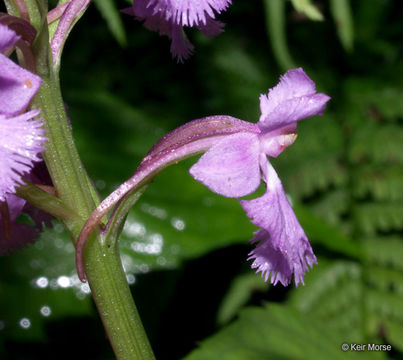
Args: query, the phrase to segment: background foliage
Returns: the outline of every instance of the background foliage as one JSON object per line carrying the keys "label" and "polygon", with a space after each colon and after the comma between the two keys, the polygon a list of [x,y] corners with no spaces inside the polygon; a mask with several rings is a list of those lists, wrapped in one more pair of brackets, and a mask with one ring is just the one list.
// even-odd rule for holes
{"label": "background foliage", "polygon": [[[305,287],[270,287],[251,271],[245,260],[251,248],[248,241],[254,229],[236,200],[220,198],[193,180],[187,173],[194,159],[171,167],[156,179],[130,214],[121,242],[122,259],[137,303],[158,359],[281,359],[402,358],[403,350],[403,118],[402,5],[400,1],[382,0],[285,1],[281,0],[249,1],[235,0],[229,11],[220,17],[226,24],[226,32],[211,41],[194,31],[187,32],[197,48],[195,54],[182,66],[170,58],[168,40],[144,29],[141,24],[112,10],[124,8],[128,3],[98,0],[77,26],[67,44],[62,64],[62,85],[78,147],[90,175],[103,196],[129,177],[152,144],[166,132],[187,121],[211,114],[229,114],[255,123],[259,117],[258,95],[275,85],[279,76],[290,66],[303,66],[318,88],[332,97],[325,115],[301,122],[297,142],[273,162],[281,177],[299,218],[311,241],[320,263],[305,277]],[[62,228],[56,223],[37,243],[16,254],[0,259],[0,357],[7,359],[35,359],[74,358],[109,359],[113,356],[85,284],[78,282],[73,261],[74,249]],[[390,353],[366,353],[341,352],[340,347],[343,342],[391,344],[393,349]]]}

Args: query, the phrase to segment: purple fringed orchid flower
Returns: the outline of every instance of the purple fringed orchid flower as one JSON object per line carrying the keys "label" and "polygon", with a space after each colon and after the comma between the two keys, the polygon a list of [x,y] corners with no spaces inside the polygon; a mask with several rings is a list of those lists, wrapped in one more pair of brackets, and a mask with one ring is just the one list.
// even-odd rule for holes
{"label": "purple fringed orchid flower", "polygon": [[110,227],[123,219],[116,220],[115,215],[122,214],[119,209],[124,208],[133,200],[143,186],[147,184],[161,171],[169,165],[202,152],[206,152],[190,170],[192,176],[218,194],[238,199],[252,193],[260,186],[262,176],[266,186],[266,193],[258,199],[239,201],[254,224],[262,228],[256,232],[252,242],[261,241],[251,253],[249,259],[254,259],[252,267],[257,269],[267,281],[270,277],[271,283],[276,284],[280,281],[285,286],[290,283],[293,273],[297,287],[303,280],[304,272],[317,261],[305,234],[298,221],[288,201],[280,180],[266,156],[276,157],[296,140],[296,126],[298,121],[310,116],[322,114],[330,97],[324,94],[317,94],[313,82],[300,67],[287,72],[281,79],[278,85],[260,97],[261,115],[259,122],[255,124],[224,115],[217,115],[194,120],[172,131],[159,140],[146,155],[133,175],[103,200],[86,221],[77,240],[76,247],[76,262],[79,278],[84,282],[86,278],[83,260],[84,247],[91,233],[108,213],[113,209],[112,214],[102,232],[107,238]]}
{"label": "purple fringed orchid flower", "polygon": [[36,118],[41,110],[34,110],[23,113],[41,85],[41,78],[11,61],[3,52],[9,52],[21,38],[15,32],[6,26],[0,24],[0,211],[0,255],[6,254],[11,250],[15,250],[24,243],[31,241],[37,236],[37,231],[31,226],[14,222],[23,209],[31,214],[37,228],[41,227],[42,221],[48,221],[48,218],[29,205],[23,200],[14,195],[16,191],[16,187],[24,183],[23,177],[29,178],[35,175],[30,174],[35,162],[41,161],[40,154],[44,149],[45,136],[42,122]]}
{"label": "purple fringed orchid flower", "polygon": [[231,4],[231,0],[177,0],[173,1],[167,0],[134,0],[133,6],[122,11],[128,14],[134,16],[139,20],[144,20],[144,26],[153,31],[157,31],[162,35],[166,35],[172,40],[170,52],[181,62],[189,56],[193,50],[193,46],[189,41],[183,31],[182,27],[195,27],[202,31],[208,37],[213,37],[222,32],[224,24],[216,20],[214,12],[219,13],[225,10]]}
{"label": "purple fringed orchid flower", "polygon": [[307,238],[288,201],[281,182],[266,156],[277,157],[284,149],[295,141],[297,122],[307,117],[322,114],[329,99],[328,95],[316,93],[314,82],[308,77],[302,69],[298,68],[287,72],[281,79],[278,85],[269,91],[269,95],[261,95],[260,100],[261,115],[257,125],[258,133],[240,132],[225,137],[209,149],[189,171],[192,176],[213,191],[226,197],[239,198],[252,193],[258,188],[261,181],[261,173],[266,186],[266,193],[258,199],[239,201],[254,224],[260,227],[251,242],[261,241],[251,253],[249,259],[255,259],[251,268],[257,268],[257,272],[261,272],[266,281],[270,278],[270,282],[275,285],[280,281],[285,286],[289,285],[294,274],[295,284],[303,283],[303,277],[306,270],[317,262]]}

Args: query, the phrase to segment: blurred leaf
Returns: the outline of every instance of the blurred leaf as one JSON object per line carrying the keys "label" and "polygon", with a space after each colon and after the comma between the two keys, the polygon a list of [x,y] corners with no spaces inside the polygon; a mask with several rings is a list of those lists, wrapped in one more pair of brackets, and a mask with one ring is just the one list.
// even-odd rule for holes
{"label": "blurred leaf", "polygon": [[309,286],[298,288],[298,291],[293,291],[289,304],[311,317],[312,320],[323,321],[326,319],[327,327],[331,331],[339,334],[343,334],[343,341],[360,343],[364,341],[364,334],[362,330],[362,313],[360,309],[363,292],[363,286],[360,281],[362,275],[360,266],[358,263],[343,261],[334,261],[330,262],[320,257],[314,271],[309,272],[305,277],[305,281]]}
{"label": "blurred leaf", "polygon": [[[401,237],[395,236],[379,236],[375,238],[366,238],[364,245],[367,258],[370,262],[375,264],[380,265],[385,268],[390,266],[403,272],[403,242]],[[387,280],[387,277],[384,279]]]}
{"label": "blurred leaf", "polygon": [[295,64],[289,52],[287,42],[286,35],[285,12],[285,0],[264,0],[266,23],[267,32],[270,40],[274,55],[281,68],[285,71],[291,68],[296,68]]}
{"label": "blurred leaf", "polygon": [[[56,224],[54,229],[46,229],[42,234],[39,240],[33,245],[27,246],[24,250],[0,261],[0,272],[4,275],[0,280],[0,320],[3,324],[4,335],[6,339],[46,340],[44,326],[51,321],[65,318],[92,314],[92,308],[91,299],[88,295],[90,291],[88,284],[81,283],[76,274],[74,259],[74,247],[67,233],[60,224]],[[22,300],[16,303],[16,299]]]}
{"label": "blurred leaf", "polygon": [[403,169],[399,166],[392,166],[385,169],[385,167],[373,166],[369,166],[367,167],[363,167],[357,171],[356,176],[357,181],[354,185],[354,194],[357,198],[361,198],[363,199],[369,196],[373,197],[376,201],[395,201],[403,199]]}
{"label": "blurred leaf", "polygon": [[402,216],[403,210],[403,204],[400,202],[381,202],[377,203],[364,203],[356,206],[355,211],[357,229],[366,236],[373,236],[378,231],[388,232],[402,229],[403,225],[403,220]]}
{"label": "blurred leaf", "polygon": [[220,306],[217,316],[217,323],[221,326],[227,323],[235,317],[243,306],[249,301],[251,296],[254,291],[265,291],[270,287],[263,279],[252,272],[248,272],[248,273],[237,276],[232,282],[229,289]]}
{"label": "blurred leaf", "polygon": [[310,212],[307,207],[295,204],[293,207],[298,219],[312,243],[320,244],[330,250],[339,252],[349,256],[358,258],[362,257],[362,251],[356,242],[352,241],[343,234],[336,228],[330,226],[324,221]]}
{"label": "blurred leaf", "polygon": [[[268,304],[261,308],[248,308],[240,312],[240,318],[213,336],[202,342],[200,347],[184,358],[188,360],[206,360],[219,358],[225,360],[297,359],[352,359],[361,358],[359,353],[348,351],[344,353],[341,349],[341,344],[347,342],[344,333],[329,332],[325,323],[317,321],[311,317],[303,315],[282,305]],[[380,353],[365,352],[365,357],[383,359],[384,355]]]}
{"label": "blurred leaf", "polygon": [[126,46],[127,42],[125,29],[121,18],[119,9],[118,9],[114,0],[94,0],[96,6],[106,21],[109,28],[114,37],[118,41],[121,46]]}
{"label": "blurred leaf", "polygon": [[226,33],[214,40],[212,52],[207,52],[200,55],[204,61],[205,66],[200,69],[199,77],[204,80],[201,83],[204,89],[204,98],[202,104],[206,105],[208,113],[217,113],[217,111],[223,112],[227,109],[231,109],[231,115],[249,121],[256,122],[259,116],[259,103],[258,94],[266,92],[270,84],[275,82],[275,78],[271,79],[270,69],[271,65],[268,59],[262,59],[256,51],[256,49],[251,49],[247,42],[243,39],[230,33]]}
{"label": "blurred leaf", "polygon": [[369,123],[367,126],[358,128],[352,136],[352,144],[350,150],[350,158],[353,163],[362,163],[369,160],[379,165],[383,163],[391,164],[398,163],[403,163],[403,153],[400,151],[403,143],[403,127],[397,124],[384,124],[382,127],[374,123]]}
{"label": "blurred leaf", "polygon": [[[344,186],[347,182],[347,171],[342,161],[343,137],[342,129],[332,114],[327,114],[321,117],[318,116],[301,123],[298,126],[298,137],[296,142],[283,153],[281,157],[272,160],[283,179],[286,191],[288,192],[299,201],[314,194],[324,193],[333,187],[339,187]],[[332,211],[332,207],[325,210]]]}
{"label": "blurred leaf", "polygon": [[342,44],[345,50],[349,52],[353,51],[354,36],[353,23],[353,19],[349,0],[330,0],[331,12],[334,19],[339,37]]}
{"label": "blurred leaf", "polygon": [[309,19],[319,21],[323,21],[324,19],[322,14],[318,9],[312,2],[311,0],[291,0],[293,5],[296,10],[296,11],[304,13]]}
{"label": "blurred leaf", "polygon": [[401,352],[403,352],[403,345],[401,340],[403,337],[403,327],[401,323],[393,320],[388,320],[385,322],[385,326],[388,330],[387,339],[388,337],[388,339],[395,349],[397,349]]}

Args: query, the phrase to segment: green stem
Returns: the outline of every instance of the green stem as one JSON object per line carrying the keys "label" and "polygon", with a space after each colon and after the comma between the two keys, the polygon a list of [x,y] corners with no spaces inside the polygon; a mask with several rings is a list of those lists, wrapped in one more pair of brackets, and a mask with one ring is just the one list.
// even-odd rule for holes
{"label": "green stem", "polygon": [[46,144],[46,150],[43,154],[43,156],[55,187],[57,189],[58,197],[74,210],[85,220],[93,210],[96,203],[93,198],[90,188],[87,175],[79,157],[68,122],[60,90],[57,79],[42,78],[43,80],[41,88],[36,96],[35,105],[41,109],[41,114],[46,124],[47,134],[48,140]]}
{"label": "green stem", "polygon": [[155,359],[142,324],[141,320],[131,294],[130,289],[127,284],[127,280],[121,264],[117,242],[114,247],[104,243],[102,246],[97,239],[91,239],[88,243],[84,254],[87,278],[91,287],[93,296],[107,333],[117,358],[121,360],[133,360],[140,359],[148,360]]}
{"label": "green stem", "polygon": [[[42,78],[42,85],[33,102],[33,107],[41,109],[41,115],[47,131],[46,135],[48,139],[43,156],[57,193],[57,199],[41,194],[38,190],[38,196],[32,198],[36,201],[41,196],[46,205],[36,204],[41,208],[53,212],[52,209],[57,209],[54,215],[58,217],[69,231],[74,244],[82,227],[99,202],[94,188],[90,181],[81,161],[73,139],[60,89],[60,84],[57,72],[53,67],[50,53],[48,31],[46,18],[43,18],[34,48],[36,59],[37,72]],[[154,359],[153,354],[131,294],[121,263],[118,248],[106,245],[100,232],[96,231],[88,243],[84,256],[84,260],[88,282],[91,288],[93,297],[102,319],[104,326],[116,355],[119,360],[139,359],[144,360]],[[66,207],[66,213],[58,211],[64,203]],[[42,8],[42,17],[47,14]]]}
{"label": "green stem", "polygon": [[[118,251],[114,248],[106,248],[99,233],[89,243],[84,256],[87,277],[92,291],[93,296],[113,348],[118,359],[154,359],[153,355],[132,297],[122,268]],[[75,146],[68,123],[58,83],[51,79],[44,78],[41,90],[37,95],[34,104],[41,109],[41,113],[46,125],[48,140],[46,144],[46,150],[43,155],[59,197],[64,202],[79,215],[73,226],[65,222],[64,224],[70,228],[74,243],[78,237],[78,233],[85,221],[95,208],[96,204],[91,186]]]}

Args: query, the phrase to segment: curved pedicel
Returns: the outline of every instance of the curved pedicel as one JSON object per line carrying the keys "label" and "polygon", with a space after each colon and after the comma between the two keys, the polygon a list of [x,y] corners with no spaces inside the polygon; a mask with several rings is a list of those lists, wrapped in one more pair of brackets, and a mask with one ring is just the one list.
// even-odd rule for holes
{"label": "curved pedicel", "polygon": [[[252,123],[246,122],[230,116],[221,116],[217,115],[195,120],[185,124],[169,133],[156,143],[144,158],[135,173],[127,181],[123,183],[105,199],[101,203],[88,219],[84,225],[77,240],[76,247],[76,265],[79,278],[84,282],[86,278],[83,260],[83,253],[86,242],[92,232],[110,210],[132,192],[149,182],[162,170],[171,164],[205,151],[222,138],[222,137],[239,132],[260,133],[258,126]],[[108,223],[109,224],[113,216],[112,216]]]}

